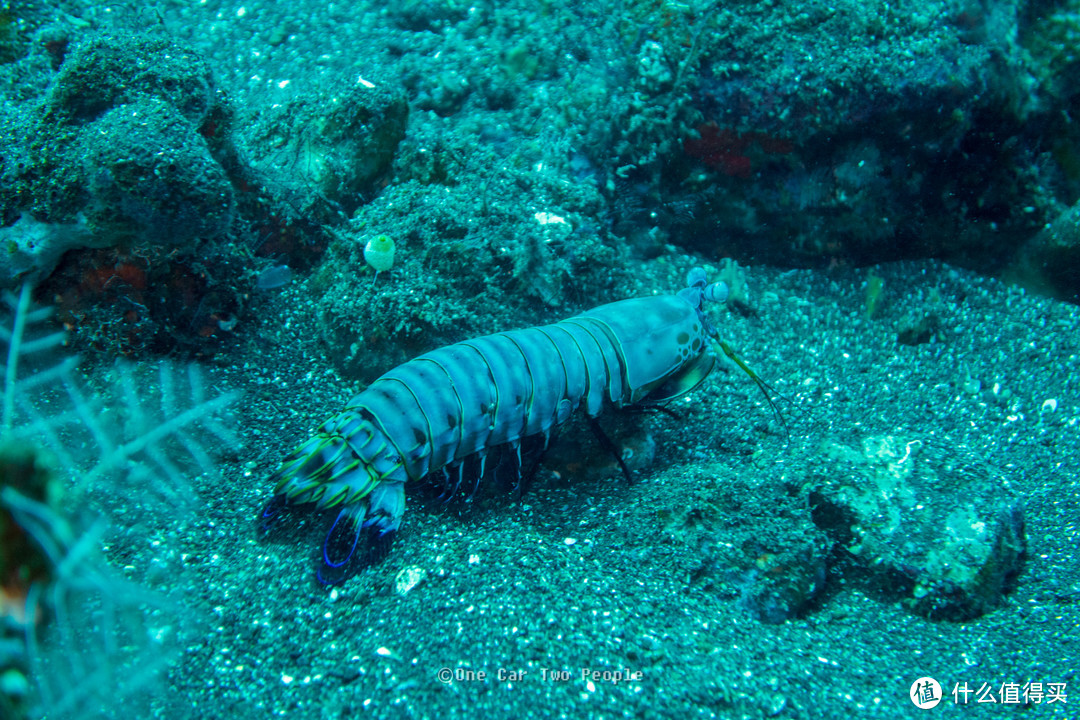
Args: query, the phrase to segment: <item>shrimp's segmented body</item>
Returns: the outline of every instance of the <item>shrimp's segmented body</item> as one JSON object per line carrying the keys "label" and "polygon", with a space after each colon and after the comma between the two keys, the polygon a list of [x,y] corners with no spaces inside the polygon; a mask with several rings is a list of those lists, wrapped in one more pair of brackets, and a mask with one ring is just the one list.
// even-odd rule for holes
{"label": "shrimp's segmented body", "polygon": [[677,294],[625,300],[603,305],[554,324],[488,335],[436,349],[392,369],[374,381],[287,458],[274,476],[276,493],[261,514],[262,530],[268,530],[292,506],[340,510],[325,538],[319,578],[324,583],[340,583],[360,563],[357,548],[366,533],[368,542],[384,548],[399,528],[405,507],[405,483],[435,475],[454,491],[482,479],[487,459],[495,449],[510,451],[520,481],[522,441],[534,440],[545,448],[552,434],[580,409],[592,420],[608,407],[665,403],[697,387],[712,370],[716,358],[711,345],[717,333],[701,309],[705,301],[725,302],[729,291],[723,283],[707,284],[704,271],[696,268],[688,277],[688,286]]}

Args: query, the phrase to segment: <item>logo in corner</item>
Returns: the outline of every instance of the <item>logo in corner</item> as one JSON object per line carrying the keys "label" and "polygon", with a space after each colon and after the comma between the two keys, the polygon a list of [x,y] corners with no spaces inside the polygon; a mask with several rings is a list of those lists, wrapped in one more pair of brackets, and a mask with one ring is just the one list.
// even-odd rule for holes
{"label": "logo in corner", "polygon": [[909,696],[914,704],[921,709],[930,709],[935,707],[942,701],[942,689],[940,685],[934,678],[928,677],[921,677],[914,681],[910,687]]}

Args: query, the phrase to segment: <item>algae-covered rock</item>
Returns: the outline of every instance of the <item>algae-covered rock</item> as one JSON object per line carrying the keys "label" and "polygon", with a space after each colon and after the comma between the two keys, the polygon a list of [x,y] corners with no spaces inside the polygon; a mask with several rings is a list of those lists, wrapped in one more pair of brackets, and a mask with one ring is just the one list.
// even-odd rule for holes
{"label": "algae-covered rock", "polygon": [[103,35],[92,38],[80,45],[70,58],[62,65],[45,101],[45,108],[52,121],[80,124],[92,121],[110,109],[148,97],[159,99],[174,108],[191,124],[198,127],[206,120],[218,99],[208,64],[197,52],[163,38],[140,35],[129,37]]}
{"label": "algae-covered rock", "polygon": [[[388,187],[380,196],[357,211],[347,226],[341,228],[313,282],[320,295],[319,328],[330,357],[343,374],[368,382],[393,367],[434,348],[489,333],[557,321],[587,307],[612,299],[611,290],[619,276],[617,241],[590,219],[600,199],[593,185],[572,186],[557,181],[557,177],[525,168],[492,170],[487,176],[472,175],[450,185],[409,180]],[[395,240],[394,267],[374,277],[375,269],[365,259],[364,248],[382,234]]]}
{"label": "algae-covered rock", "polygon": [[1026,544],[1022,508],[1002,477],[979,463],[962,460],[963,454],[929,446],[921,440],[879,436],[866,438],[859,448],[833,442],[824,449],[834,471],[817,486],[811,496],[814,522],[850,554],[851,563],[844,575],[864,583],[869,591],[887,600],[900,601],[914,612],[931,619],[970,620],[999,606],[1021,569]]}
{"label": "algae-covered rock", "polygon": [[299,206],[317,208],[328,201],[335,208],[352,213],[376,190],[376,186],[389,172],[400,142],[404,139],[409,115],[409,108],[404,92],[395,81],[352,74],[323,92],[300,95],[291,101],[268,109],[263,125],[251,147],[259,169],[284,186],[285,194],[294,196]]}
{"label": "algae-covered rock", "polygon": [[94,233],[117,239],[137,238],[143,244],[183,247],[202,239],[219,236],[229,228],[235,208],[233,189],[223,168],[212,156],[205,141],[173,106],[156,99],[144,98],[106,112],[94,123],[93,132],[82,133],[77,145],[90,193],[90,201],[83,210]]}

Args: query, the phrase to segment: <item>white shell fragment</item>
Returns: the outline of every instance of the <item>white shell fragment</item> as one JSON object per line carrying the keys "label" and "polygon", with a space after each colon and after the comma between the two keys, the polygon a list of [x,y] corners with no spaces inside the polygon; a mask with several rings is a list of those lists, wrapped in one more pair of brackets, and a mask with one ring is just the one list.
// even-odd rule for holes
{"label": "white shell fragment", "polygon": [[395,590],[398,595],[404,595],[413,589],[423,581],[427,573],[424,569],[418,566],[409,566],[400,571],[395,578]]}

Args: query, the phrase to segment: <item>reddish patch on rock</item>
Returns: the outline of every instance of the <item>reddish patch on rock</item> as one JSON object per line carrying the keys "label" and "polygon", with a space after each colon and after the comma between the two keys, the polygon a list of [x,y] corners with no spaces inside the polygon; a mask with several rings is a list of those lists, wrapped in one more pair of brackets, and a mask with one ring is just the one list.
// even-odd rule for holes
{"label": "reddish patch on rock", "polygon": [[756,151],[769,155],[790,153],[795,148],[791,141],[776,137],[760,132],[749,132],[739,133],[729,128],[720,128],[714,123],[709,122],[698,127],[699,138],[684,138],[683,149],[686,154],[699,160],[705,165],[731,177],[748,178],[753,168],[751,154]]}

